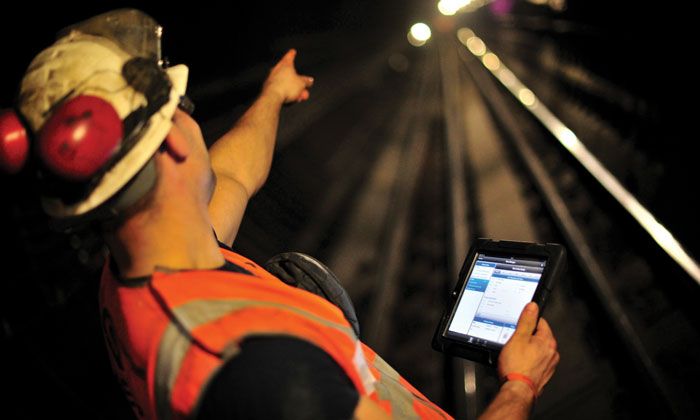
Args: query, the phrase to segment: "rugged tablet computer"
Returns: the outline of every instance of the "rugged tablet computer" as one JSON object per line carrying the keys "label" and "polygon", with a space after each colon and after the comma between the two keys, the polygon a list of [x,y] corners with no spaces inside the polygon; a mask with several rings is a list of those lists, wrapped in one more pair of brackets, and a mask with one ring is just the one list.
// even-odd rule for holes
{"label": "rugged tablet computer", "polygon": [[500,351],[514,331],[521,312],[525,305],[531,301],[538,302],[541,315],[549,293],[557,279],[564,271],[566,260],[566,249],[558,244],[544,244],[485,239],[479,239],[470,250],[460,271],[459,278],[433,339],[433,347],[437,350],[452,355],[490,365],[496,365]]}

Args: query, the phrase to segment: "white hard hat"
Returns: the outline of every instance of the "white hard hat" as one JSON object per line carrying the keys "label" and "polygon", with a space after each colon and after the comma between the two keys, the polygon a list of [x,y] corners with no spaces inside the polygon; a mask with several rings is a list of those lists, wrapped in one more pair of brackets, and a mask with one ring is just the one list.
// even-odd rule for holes
{"label": "white hard hat", "polygon": [[[132,203],[151,188],[155,179],[153,173],[147,176],[139,175],[164,140],[172,125],[171,119],[186,90],[188,70],[183,64],[163,70],[160,58],[160,37],[162,30],[154,20],[138,10],[123,9],[104,14],[67,28],[61,34],[57,42],[37,55],[30,65],[22,81],[17,108],[31,131],[37,134],[37,149],[44,161],[39,166],[43,173],[42,205],[48,214],[57,218],[67,218],[84,215],[117,198],[137,175],[143,178],[127,198],[110,210],[116,213]],[[69,140],[52,140],[51,127],[57,124],[63,127],[74,124],[75,116],[57,123],[53,122],[63,111],[61,107],[69,107],[85,98],[113,109],[116,114],[113,118],[121,128],[107,133],[118,138],[84,141],[83,147],[93,148],[86,153],[91,159],[97,154],[96,163],[85,161],[86,154],[72,149],[74,143]],[[91,116],[95,112],[82,110],[83,115]],[[53,150],[46,144],[52,142],[58,145]]]}

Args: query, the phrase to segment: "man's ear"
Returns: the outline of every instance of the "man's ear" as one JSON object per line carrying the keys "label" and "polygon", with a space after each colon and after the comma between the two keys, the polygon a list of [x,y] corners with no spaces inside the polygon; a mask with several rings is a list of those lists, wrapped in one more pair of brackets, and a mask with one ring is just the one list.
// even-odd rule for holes
{"label": "man's ear", "polygon": [[189,153],[189,148],[187,141],[182,132],[174,121],[173,124],[163,144],[165,150],[178,162],[184,161]]}

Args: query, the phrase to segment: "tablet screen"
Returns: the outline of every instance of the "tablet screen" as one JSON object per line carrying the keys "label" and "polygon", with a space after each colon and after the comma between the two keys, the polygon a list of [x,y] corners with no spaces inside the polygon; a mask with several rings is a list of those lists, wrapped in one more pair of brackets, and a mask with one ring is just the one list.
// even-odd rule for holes
{"label": "tablet screen", "polygon": [[465,288],[462,292],[448,325],[446,335],[454,337],[466,342],[487,347],[500,348],[506,343],[514,331],[521,312],[525,305],[532,300],[546,264],[546,260],[529,258],[491,255],[477,253],[469,273]]}

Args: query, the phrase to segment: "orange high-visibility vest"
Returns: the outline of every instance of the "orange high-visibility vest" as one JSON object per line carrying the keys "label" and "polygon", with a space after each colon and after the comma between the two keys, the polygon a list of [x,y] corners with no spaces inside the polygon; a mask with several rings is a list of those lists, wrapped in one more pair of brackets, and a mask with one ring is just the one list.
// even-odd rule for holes
{"label": "orange high-visibility vest", "polygon": [[359,341],[339,308],[321,297],[285,284],[248,259],[227,250],[220,249],[226,259],[252,273],[248,274],[217,270],[190,270],[173,273],[156,272],[151,277],[132,284],[117,281],[106,263],[99,294],[104,334],[114,371],[136,416],[140,419],[173,419],[188,418],[194,411],[207,383],[227,359],[235,356],[244,338],[259,335],[285,335],[303,339],[321,348],[341,366],[359,393],[374,399],[389,415],[403,419],[440,419],[452,418],[416,390],[369,348]]}

